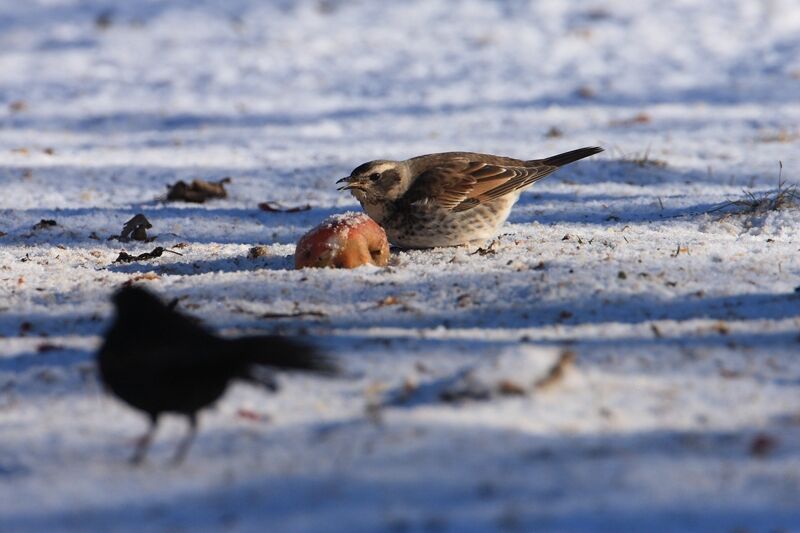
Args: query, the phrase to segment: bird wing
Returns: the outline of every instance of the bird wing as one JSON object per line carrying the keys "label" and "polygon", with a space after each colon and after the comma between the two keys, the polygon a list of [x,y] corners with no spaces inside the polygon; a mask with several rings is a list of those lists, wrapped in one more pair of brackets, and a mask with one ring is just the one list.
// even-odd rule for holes
{"label": "bird wing", "polygon": [[433,204],[440,208],[456,212],[465,211],[483,203],[491,201],[528,186],[558,169],[558,166],[532,162],[527,165],[504,165],[472,160],[465,158],[450,161],[429,169],[420,174],[406,193],[405,198],[411,203],[419,205]]}

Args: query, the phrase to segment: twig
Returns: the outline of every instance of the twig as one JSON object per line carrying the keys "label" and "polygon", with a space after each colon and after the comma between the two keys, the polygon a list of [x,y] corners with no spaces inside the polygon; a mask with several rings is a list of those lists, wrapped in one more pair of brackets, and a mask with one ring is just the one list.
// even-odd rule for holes
{"label": "twig", "polygon": [[290,318],[294,318],[306,316],[323,317],[329,316],[325,313],[320,311],[297,311],[295,312],[287,313],[267,312],[260,315],[260,318],[269,319]]}

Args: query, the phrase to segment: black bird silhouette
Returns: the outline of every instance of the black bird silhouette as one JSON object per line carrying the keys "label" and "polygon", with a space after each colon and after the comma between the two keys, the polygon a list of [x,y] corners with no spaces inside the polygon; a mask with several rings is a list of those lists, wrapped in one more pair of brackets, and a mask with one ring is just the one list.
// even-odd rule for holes
{"label": "black bird silhouette", "polygon": [[337,372],[333,362],[304,343],[284,337],[268,335],[224,339],[212,333],[197,322],[164,304],[155,296],[143,288],[132,286],[117,290],[112,299],[116,307],[116,317],[97,356],[100,378],[109,391],[132,407],[144,412],[149,418],[150,425],[146,433],[138,440],[131,462],[138,465],[144,458],[157,428],[160,414],[168,412],[186,415],[190,428],[176,450],[174,462],[179,463],[184,459],[196,432],[198,412],[221,398],[231,380],[241,380],[260,384],[272,390],[277,388],[269,369],[299,370],[331,375]]}

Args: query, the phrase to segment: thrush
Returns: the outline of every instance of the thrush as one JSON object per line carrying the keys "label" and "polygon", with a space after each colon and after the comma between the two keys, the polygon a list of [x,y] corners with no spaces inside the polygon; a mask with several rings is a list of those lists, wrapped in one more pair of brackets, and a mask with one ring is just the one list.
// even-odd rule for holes
{"label": "thrush", "polygon": [[174,457],[176,464],[183,460],[197,431],[198,413],[218,400],[223,394],[231,381],[238,380],[260,384],[272,390],[277,388],[271,371],[277,369],[332,374],[336,371],[333,362],[308,345],[290,338],[268,335],[226,339],[216,335],[195,320],[162,303],[156,296],[142,288],[131,286],[118,290],[112,298],[116,309],[116,316],[97,355],[100,378],[108,390],[125,403],[147,415],[150,424],[146,433],[139,440],[130,461],[136,464],[144,459],[163,413],[176,413],[188,418],[189,428],[187,434],[179,444]]}
{"label": "thrush", "polygon": [[600,147],[585,147],[543,159],[523,160],[494,155],[466,152],[453,152],[424,155],[401,161],[379,160],[364,163],[353,170],[350,176],[341,179],[336,183],[345,183],[339,190],[349,190],[361,204],[366,213],[384,228],[391,244],[405,248],[427,248],[481,243],[494,236],[507,217],[522,191],[563,166],[603,151]]}

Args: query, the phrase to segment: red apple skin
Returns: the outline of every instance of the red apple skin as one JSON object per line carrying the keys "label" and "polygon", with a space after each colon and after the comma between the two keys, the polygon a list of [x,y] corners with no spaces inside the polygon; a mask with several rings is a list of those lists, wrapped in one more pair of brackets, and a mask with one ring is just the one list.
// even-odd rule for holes
{"label": "red apple skin", "polygon": [[386,267],[389,257],[389,245],[384,229],[365,214],[349,213],[330,217],[301,237],[297,245],[295,255],[295,269],[310,267],[354,268],[367,264]]}

